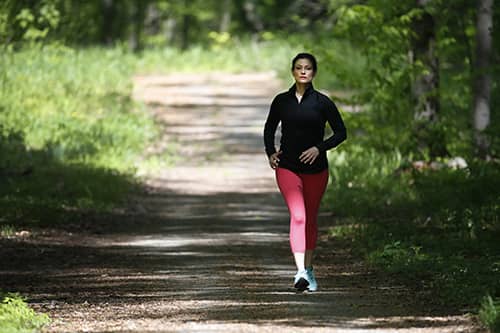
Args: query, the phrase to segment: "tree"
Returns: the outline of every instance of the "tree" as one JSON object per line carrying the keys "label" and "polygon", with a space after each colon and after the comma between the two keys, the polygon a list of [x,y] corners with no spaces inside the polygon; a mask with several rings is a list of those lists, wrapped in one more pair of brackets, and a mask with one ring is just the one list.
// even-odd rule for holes
{"label": "tree", "polygon": [[225,0],[220,2],[221,8],[220,7],[221,16],[219,30],[219,32],[223,33],[224,32],[228,32],[230,27],[231,19],[232,0]]}
{"label": "tree", "polygon": [[116,9],[113,0],[102,0],[102,39],[102,43],[107,45],[111,45],[113,41],[114,37],[113,32],[113,26],[115,19],[116,13]]}
{"label": "tree", "polygon": [[416,71],[416,75],[412,87],[412,92],[414,100],[415,134],[417,138],[420,149],[428,151],[431,158],[444,155],[446,151],[443,138],[439,135],[438,131],[433,130],[437,124],[440,105],[439,98],[439,60],[436,53],[436,25],[434,16],[426,10],[425,5],[432,1],[428,0],[418,0],[417,5],[420,10],[418,14],[414,17],[412,26],[413,34],[411,54],[411,59]]}
{"label": "tree", "polygon": [[490,70],[490,58],[492,50],[493,7],[493,0],[478,0],[478,8],[476,28],[476,41],[474,87],[474,99],[473,114],[474,134],[476,149],[479,156],[486,157],[489,149],[489,142],[484,132],[490,124],[490,99],[492,84]]}
{"label": "tree", "polygon": [[258,33],[264,30],[264,25],[260,16],[257,10],[257,4],[255,0],[245,0],[243,4],[243,8],[245,13],[246,20],[250,23],[250,26],[254,32],[254,33]]}
{"label": "tree", "polygon": [[144,0],[135,0],[132,4],[132,32],[130,35],[130,48],[134,51],[138,51],[142,49],[142,33],[145,21],[146,15],[146,10],[148,7],[148,2]]}

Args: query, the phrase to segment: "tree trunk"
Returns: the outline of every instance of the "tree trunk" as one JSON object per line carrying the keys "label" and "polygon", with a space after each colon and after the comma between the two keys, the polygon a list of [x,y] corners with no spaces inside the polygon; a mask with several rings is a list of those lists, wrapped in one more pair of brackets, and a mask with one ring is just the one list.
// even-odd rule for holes
{"label": "tree trunk", "polygon": [[163,33],[165,37],[166,45],[169,46],[173,45],[175,41],[175,30],[177,25],[177,21],[175,17],[169,17],[163,21]]}
{"label": "tree trunk", "polygon": [[184,12],[182,17],[181,38],[181,48],[182,50],[186,50],[188,48],[189,44],[189,30],[191,22],[191,13],[189,9],[189,0],[184,0]]}
{"label": "tree trunk", "polygon": [[413,58],[414,63],[421,63],[423,68],[416,78],[413,87],[413,93],[417,104],[415,108],[415,118],[430,122],[436,120],[438,113],[439,105],[439,101],[436,94],[439,82],[439,72],[438,74],[439,64],[438,59],[435,55],[435,45],[434,18],[429,13],[425,12],[422,17],[415,21],[414,30],[416,37],[413,44]]}
{"label": "tree trunk", "polygon": [[141,38],[145,17],[145,13],[147,2],[143,0],[137,0],[133,2],[132,15],[132,32],[130,36],[130,40],[129,44],[132,51],[136,52],[142,49],[142,42]]}
{"label": "tree trunk", "polygon": [[[414,37],[412,41],[412,57],[413,64],[417,66],[417,74],[414,80],[412,87],[413,98],[415,102],[414,114],[415,122],[415,136],[418,141],[418,145],[421,151],[428,153],[431,158],[446,155],[446,150],[443,136],[436,127],[438,118],[440,105],[439,100],[439,60],[435,52],[436,47],[435,26],[435,22],[434,18],[431,14],[424,10],[421,16],[420,16],[413,21],[413,27]],[[417,3],[421,6],[425,5],[428,1],[420,1]]]}
{"label": "tree trunk", "polygon": [[490,124],[490,97],[491,91],[490,58],[492,47],[493,0],[478,0],[478,8],[476,28],[476,57],[474,72],[474,105],[473,114],[474,134],[476,153],[483,158],[487,158],[489,147],[489,141],[484,131]]}
{"label": "tree trunk", "polygon": [[113,36],[114,38],[113,30],[115,15],[116,14],[113,0],[102,0],[103,15],[102,30],[101,37],[102,43],[109,46],[113,43]]}
{"label": "tree trunk", "polygon": [[256,2],[255,0],[245,0],[243,7],[247,21],[250,23],[253,30],[258,33],[264,30],[264,26],[260,17],[257,12],[256,7],[257,7]]}
{"label": "tree trunk", "polygon": [[230,25],[231,21],[231,8],[232,0],[225,0],[220,2],[220,3],[222,7],[221,9],[222,15],[220,22],[219,32],[228,32],[229,30]]}
{"label": "tree trunk", "polygon": [[149,3],[147,6],[144,20],[145,32],[149,35],[156,35],[161,33],[161,15],[159,11],[156,3]]}

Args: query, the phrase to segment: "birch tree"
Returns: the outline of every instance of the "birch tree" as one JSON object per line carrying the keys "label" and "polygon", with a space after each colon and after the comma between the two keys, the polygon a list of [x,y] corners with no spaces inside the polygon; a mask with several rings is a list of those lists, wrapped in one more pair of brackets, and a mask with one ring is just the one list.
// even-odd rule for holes
{"label": "birch tree", "polygon": [[412,91],[414,102],[414,113],[416,129],[415,133],[418,139],[420,148],[424,150],[428,150],[431,158],[443,155],[446,153],[443,140],[433,130],[438,120],[440,104],[439,99],[439,60],[436,53],[436,24],[434,16],[427,11],[424,7],[431,1],[427,0],[419,0],[416,5],[423,11],[413,20],[413,29],[414,37],[412,43],[411,57],[417,73],[412,86]]}
{"label": "birch tree", "polygon": [[483,158],[487,156],[489,148],[488,138],[484,132],[490,124],[490,97],[492,84],[490,70],[490,59],[492,48],[493,7],[493,0],[478,0],[478,8],[476,28],[475,72],[474,81],[473,121],[476,152]]}

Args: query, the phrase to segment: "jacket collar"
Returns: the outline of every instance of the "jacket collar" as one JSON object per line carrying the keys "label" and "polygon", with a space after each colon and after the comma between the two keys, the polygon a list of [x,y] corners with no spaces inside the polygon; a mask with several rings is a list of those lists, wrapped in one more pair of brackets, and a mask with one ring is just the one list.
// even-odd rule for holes
{"label": "jacket collar", "polygon": [[[314,88],[312,83],[313,82],[309,83],[303,95],[303,97],[307,96],[308,95],[314,91]],[[294,83],[290,88],[288,91],[292,96],[295,96],[296,88],[296,84]]]}

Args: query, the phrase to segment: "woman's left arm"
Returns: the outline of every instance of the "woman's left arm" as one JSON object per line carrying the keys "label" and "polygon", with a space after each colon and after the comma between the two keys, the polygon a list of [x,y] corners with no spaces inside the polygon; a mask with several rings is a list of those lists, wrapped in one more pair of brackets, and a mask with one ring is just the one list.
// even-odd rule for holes
{"label": "woman's left arm", "polygon": [[333,131],[333,135],[328,138],[321,143],[316,146],[320,152],[324,152],[337,146],[344,141],[347,137],[347,131],[339,111],[333,101],[332,101],[327,97],[325,95],[321,102],[321,107],[328,122]]}

